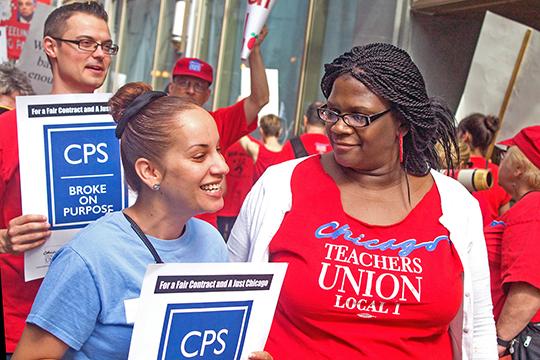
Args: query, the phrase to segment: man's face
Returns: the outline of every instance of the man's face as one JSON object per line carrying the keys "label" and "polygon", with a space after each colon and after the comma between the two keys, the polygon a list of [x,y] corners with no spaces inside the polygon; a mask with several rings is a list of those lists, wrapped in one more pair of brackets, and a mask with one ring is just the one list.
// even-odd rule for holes
{"label": "man's face", "polygon": [[207,81],[191,76],[181,75],[179,76],[174,76],[173,81],[169,87],[170,95],[182,97],[202,107],[208,100],[210,96],[210,90],[209,85],[210,85]]}
{"label": "man's face", "polygon": [[33,0],[19,0],[18,3],[18,10],[20,15],[25,18],[28,18],[32,16],[34,11],[35,11],[35,5]]}
{"label": "man's face", "polygon": [[[102,47],[98,46],[95,51],[81,50],[77,44],[59,40],[49,37],[44,38],[46,52],[53,64],[53,93],[91,93],[103,84],[111,62],[111,55],[104,52]],[[67,40],[81,40],[86,39],[95,41],[101,44],[111,42],[111,38],[107,24],[104,20],[88,14],[76,13],[66,21],[64,34],[55,34],[55,37]]]}

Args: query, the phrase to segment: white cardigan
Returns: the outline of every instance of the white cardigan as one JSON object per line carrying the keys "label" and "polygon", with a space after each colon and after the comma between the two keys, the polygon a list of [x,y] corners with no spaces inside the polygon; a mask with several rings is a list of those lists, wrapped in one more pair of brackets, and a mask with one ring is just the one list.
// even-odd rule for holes
{"label": "white cardigan", "polygon": [[[463,186],[453,179],[433,170],[431,172],[441,197],[441,205],[443,214],[440,219],[440,223],[447,228],[451,240],[460,258],[464,271],[464,295],[462,305],[456,316],[450,324],[450,333],[453,345],[454,359],[474,360],[479,359],[497,359],[496,331],[492,311],[487,251],[483,233],[481,213],[477,202]],[[290,180],[295,166],[306,158],[301,158],[270,167],[255,185],[246,198],[228,241],[230,261],[241,262],[268,262],[268,245],[279,228],[286,212],[290,210],[292,199]]]}

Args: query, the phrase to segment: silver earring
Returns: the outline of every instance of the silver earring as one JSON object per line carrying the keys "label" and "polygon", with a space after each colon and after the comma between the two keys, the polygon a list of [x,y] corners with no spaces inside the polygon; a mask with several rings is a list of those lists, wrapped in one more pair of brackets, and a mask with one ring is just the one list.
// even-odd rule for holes
{"label": "silver earring", "polygon": [[152,189],[156,191],[160,190],[160,185],[161,184],[157,183],[153,185],[152,188]]}

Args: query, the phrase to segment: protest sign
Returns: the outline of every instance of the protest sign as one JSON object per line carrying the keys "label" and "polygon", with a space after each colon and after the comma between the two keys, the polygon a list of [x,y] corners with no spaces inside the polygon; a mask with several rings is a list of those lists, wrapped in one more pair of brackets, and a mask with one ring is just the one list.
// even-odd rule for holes
{"label": "protest sign", "polygon": [[241,59],[245,60],[248,58],[252,48],[257,40],[259,34],[265,24],[271,10],[277,0],[247,0],[247,4],[244,25],[244,31],[241,55]]}
{"label": "protest sign", "polygon": [[119,152],[119,142],[115,135],[115,124],[108,112],[107,101],[111,94],[72,94],[66,95],[31,96],[17,97],[17,121],[21,186],[22,214],[41,214],[46,215],[53,231],[51,236],[41,247],[25,252],[25,277],[27,281],[45,276],[51,258],[59,247],[72,238],[79,229],[109,212],[121,210],[127,205],[127,191],[124,181]]}
{"label": "protest sign", "polygon": [[[259,119],[265,115],[272,114],[279,115],[279,69],[266,69],[266,74],[269,90],[269,102],[259,111],[258,115]],[[241,73],[241,87],[240,96],[241,98],[250,96],[251,90],[251,77],[249,68],[242,66]]]}
{"label": "protest sign", "polygon": [[[3,1],[2,6],[0,22],[0,26],[5,26],[7,30],[7,39],[8,47],[7,51],[9,59],[16,60],[20,58],[22,47],[26,40],[30,26],[34,19],[35,10],[38,3],[50,4],[52,0],[37,0],[37,2],[32,0],[11,0],[9,8],[6,7],[7,1]],[[43,21],[41,24],[41,32],[43,29]]]}
{"label": "protest sign", "polygon": [[502,124],[497,136],[497,141],[514,136],[521,128],[531,125],[537,124],[540,116],[540,105],[537,100],[540,95],[540,88],[537,84],[540,79],[540,64],[538,60],[540,52],[540,32],[527,26],[487,11],[472,61],[464,91],[456,115],[458,121],[471,114],[477,112],[496,115],[501,118]]}
{"label": "protest sign", "polygon": [[52,74],[49,62],[44,52],[42,43],[43,33],[43,25],[50,12],[52,11],[52,7],[44,4],[37,4],[27,39],[22,48],[21,56],[18,62],[18,68],[25,72],[31,84],[33,89],[36,94],[49,94],[52,87]]}
{"label": "protest sign", "polygon": [[246,359],[252,351],[260,351],[264,348],[287,267],[286,263],[211,263],[207,264],[153,264],[148,267],[143,283],[139,303],[135,308],[137,313],[129,354],[129,360],[150,359],[158,359],[163,360],[192,358],[233,360]]}
{"label": "protest sign", "polygon": [[8,61],[7,50],[7,30],[5,26],[0,26],[0,62],[3,63]]}

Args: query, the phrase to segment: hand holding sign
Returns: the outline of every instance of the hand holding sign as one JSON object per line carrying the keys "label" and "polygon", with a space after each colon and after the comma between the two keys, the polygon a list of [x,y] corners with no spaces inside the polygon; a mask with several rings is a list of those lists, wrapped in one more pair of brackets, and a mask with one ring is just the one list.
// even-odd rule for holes
{"label": "hand holding sign", "polygon": [[263,28],[270,12],[276,1],[277,0],[247,0],[246,16],[245,16],[243,44],[241,52],[241,59],[246,60],[249,56],[252,50],[258,46],[264,39],[268,30]]}
{"label": "hand holding sign", "polygon": [[0,241],[0,252],[5,253],[18,254],[34,248],[43,244],[48,239],[51,234],[50,225],[47,221],[46,217],[41,215],[24,215],[15,218],[10,221],[7,229],[2,230]]}

